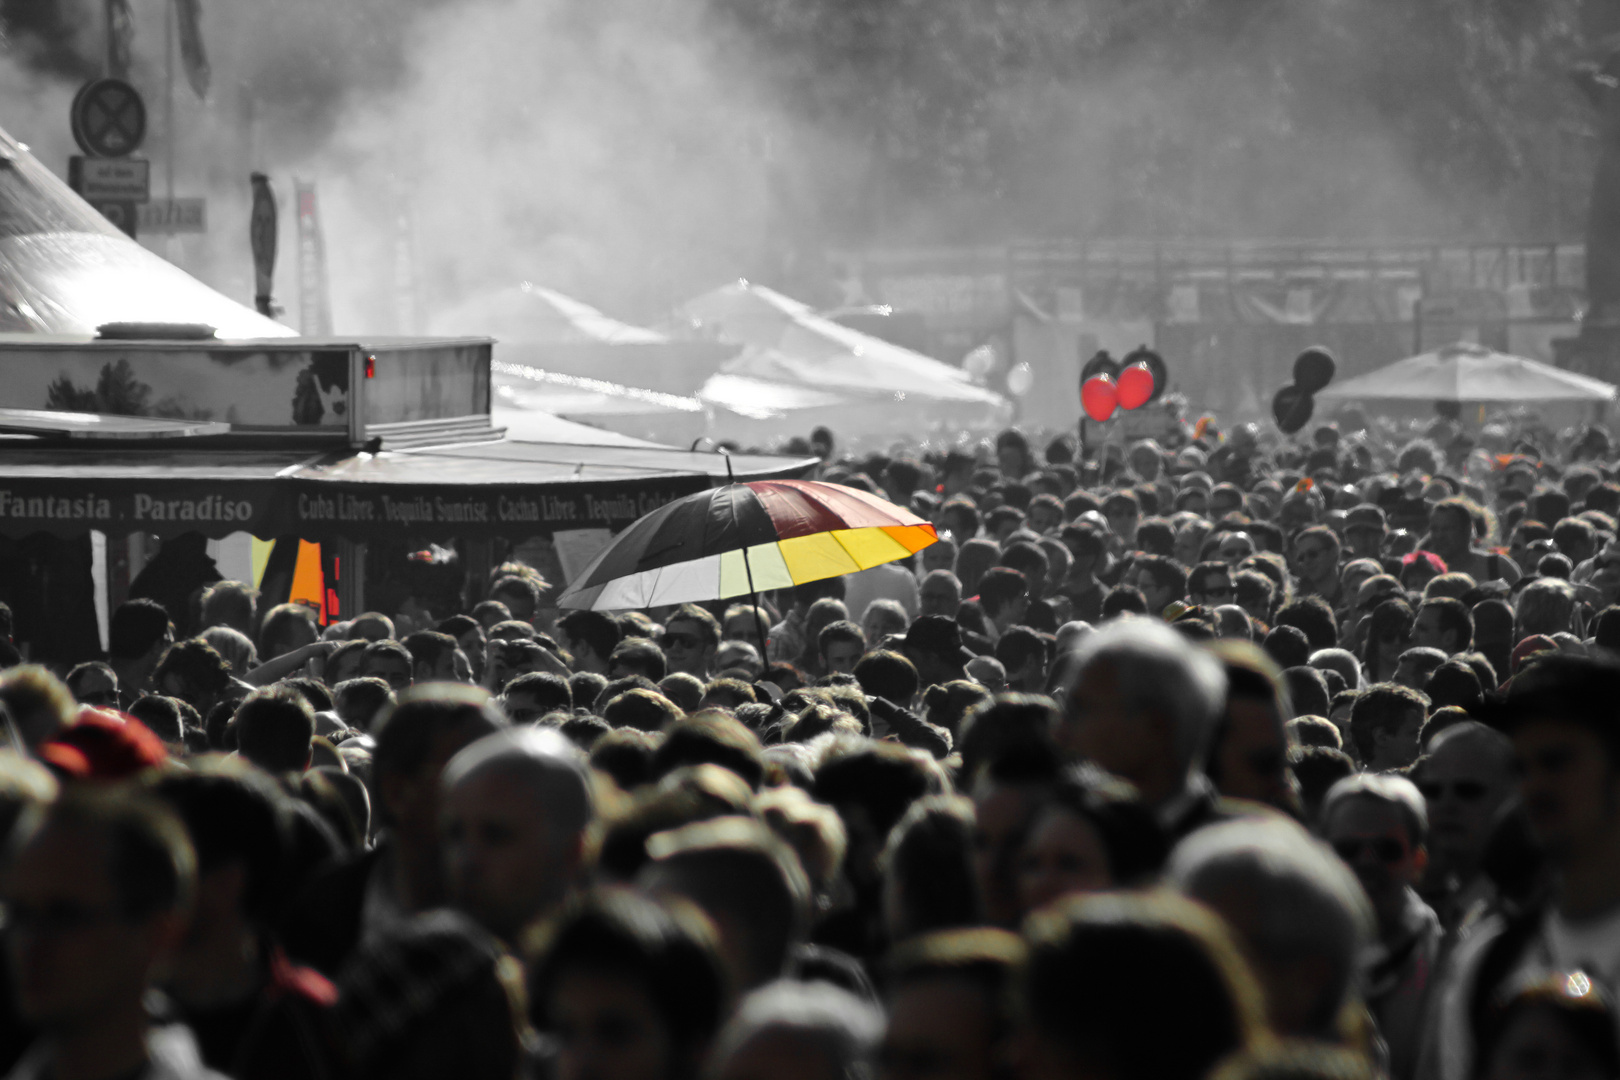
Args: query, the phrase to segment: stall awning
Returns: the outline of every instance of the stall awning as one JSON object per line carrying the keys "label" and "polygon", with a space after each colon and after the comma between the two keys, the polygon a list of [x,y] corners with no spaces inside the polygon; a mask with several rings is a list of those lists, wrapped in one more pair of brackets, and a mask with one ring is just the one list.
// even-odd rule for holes
{"label": "stall awning", "polygon": [[[307,451],[76,447],[19,439],[0,441],[0,535],[78,535],[94,528],[117,536],[138,531],[166,537],[194,531],[215,538],[243,530],[263,538],[294,535],[311,540],[409,535],[435,539],[488,535],[521,538],[555,531],[594,528],[620,529],[659,505],[726,480],[724,457],[658,447],[531,443],[509,440],[407,451],[313,456]],[[738,454],[731,460],[738,480],[805,476],[814,461]]]}

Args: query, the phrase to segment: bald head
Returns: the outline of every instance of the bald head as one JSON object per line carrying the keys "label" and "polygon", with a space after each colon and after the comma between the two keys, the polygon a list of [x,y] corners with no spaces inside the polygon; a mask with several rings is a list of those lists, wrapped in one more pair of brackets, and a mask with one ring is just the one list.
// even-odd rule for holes
{"label": "bald head", "polygon": [[453,757],[443,772],[443,837],[452,902],[508,942],[562,901],[585,870],[585,835],[595,812],[588,769],[582,755],[564,735],[550,728],[525,727],[505,730],[481,738]]}

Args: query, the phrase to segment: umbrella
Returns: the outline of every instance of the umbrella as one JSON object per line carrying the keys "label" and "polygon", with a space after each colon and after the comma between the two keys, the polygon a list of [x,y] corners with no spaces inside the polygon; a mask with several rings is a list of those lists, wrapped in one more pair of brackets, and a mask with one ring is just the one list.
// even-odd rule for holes
{"label": "umbrella", "polygon": [[1574,401],[1610,402],[1617,396],[1615,385],[1522,357],[1497,352],[1476,344],[1460,343],[1405,359],[1352,379],[1337,383],[1317,393],[1318,399],[1344,399],[1479,402],[1533,401],[1541,402]]}
{"label": "umbrella", "polygon": [[642,517],[614,539],[559,599],[560,607],[605,610],[641,608],[749,595],[858,571],[906,557],[938,540],[933,526],[905,510],[875,496],[841,485],[814,481],[766,480],[717,487],[676,500]]}

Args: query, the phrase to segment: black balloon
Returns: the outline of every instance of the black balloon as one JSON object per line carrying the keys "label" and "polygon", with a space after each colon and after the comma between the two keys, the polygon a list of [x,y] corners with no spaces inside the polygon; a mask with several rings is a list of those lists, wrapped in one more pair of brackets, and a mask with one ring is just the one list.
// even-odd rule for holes
{"label": "black balloon", "polygon": [[1272,404],[1273,416],[1280,430],[1286,434],[1294,434],[1304,427],[1314,413],[1314,399],[1311,393],[1296,385],[1289,385],[1280,389],[1274,397]]}
{"label": "black balloon", "polygon": [[1154,390],[1148,401],[1154,401],[1164,393],[1169,381],[1167,365],[1162,357],[1157,352],[1140,345],[1120,362],[1121,369],[1136,363],[1144,363],[1152,373],[1154,380]]}
{"label": "black balloon", "polygon": [[1328,387],[1336,372],[1336,362],[1328,350],[1320,346],[1314,346],[1305,350],[1296,358],[1293,368],[1293,384],[1309,395]]}
{"label": "black balloon", "polygon": [[1080,380],[1081,386],[1094,376],[1106,374],[1112,379],[1117,379],[1123,365],[1118,361],[1114,360],[1105,349],[1097,353],[1081,367]]}

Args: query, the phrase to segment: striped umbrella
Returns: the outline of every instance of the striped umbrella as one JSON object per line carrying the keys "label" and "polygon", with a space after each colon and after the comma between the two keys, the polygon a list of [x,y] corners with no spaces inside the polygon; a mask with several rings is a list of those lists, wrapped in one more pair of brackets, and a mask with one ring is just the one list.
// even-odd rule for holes
{"label": "striped umbrella", "polygon": [[933,526],[900,507],[856,489],[825,482],[774,480],[733,484],[693,494],[647,514],[615,538],[557,601],[564,608],[622,610],[737,597],[855,572],[906,557],[938,540]]}

